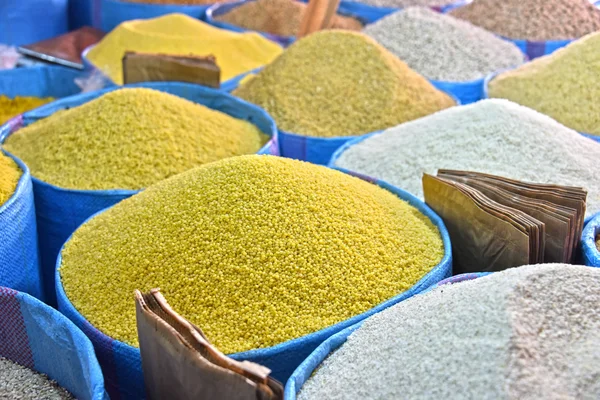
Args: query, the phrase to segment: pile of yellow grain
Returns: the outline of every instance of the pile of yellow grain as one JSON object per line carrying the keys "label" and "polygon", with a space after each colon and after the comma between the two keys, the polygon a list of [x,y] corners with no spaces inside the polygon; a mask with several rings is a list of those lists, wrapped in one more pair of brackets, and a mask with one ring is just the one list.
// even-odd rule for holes
{"label": "pile of yellow grain", "polygon": [[96,190],[101,189],[141,189],[161,180],[200,165],[232,156],[256,153],[269,138],[250,122],[241,120],[173,95],[146,88],[125,88],[113,91],[80,106],[58,112],[17,131],[7,139],[4,147],[24,161],[30,168],[33,176],[41,180],[63,188]]}
{"label": "pile of yellow grain", "polygon": [[328,30],[315,33],[296,42],[271,64],[236,90],[234,94],[267,110],[275,120],[279,128],[285,131],[307,136],[329,137],[359,135],[391,127],[455,105],[451,97],[435,88],[424,78],[368,36],[355,32],[339,30]]}
{"label": "pile of yellow grain", "polygon": [[444,251],[442,240],[436,226],[416,209],[390,192],[370,183],[328,168],[294,160],[270,156],[251,155],[231,158],[202,166],[161,182],[122,202],[80,227],[65,247],[60,274],[67,296],[86,319],[107,335],[133,345],[138,345],[133,289],[147,290],[159,287],[173,308],[202,329],[221,351],[232,353],[270,346],[311,333],[361,313],[408,289],[440,262]]}

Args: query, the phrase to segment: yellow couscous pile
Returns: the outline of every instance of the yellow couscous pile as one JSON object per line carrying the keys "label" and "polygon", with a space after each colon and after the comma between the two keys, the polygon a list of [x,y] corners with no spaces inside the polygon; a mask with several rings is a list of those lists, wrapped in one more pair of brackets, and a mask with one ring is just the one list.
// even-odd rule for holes
{"label": "yellow couscous pile", "polygon": [[600,112],[598,112],[598,104],[600,100],[600,81],[597,76],[600,71],[600,31],[586,36],[551,54],[531,61],[514,70],[503,73],[492,80],[489,85],[489,97],[504,98],[531,108],[549,116],[566,126],[580,132],[596,135],[600,135]]}
{"label": "yellow couscous pile", "polygon": [[158,287],[174,309],[202,329],[225,354],[270,346],[311,333],[361,313],[408,289],[440,262],[444,249],[440,233],[427,217],[392,193],[372,184],[331,169],[299,161],[270,156],[251,155],[231,158],[202,166],[163,181],[120,203],[81,226],[63,249],[60,275],[68,298],[87,320],[107,335],[135,346],[138,342],[133,295],[135,288],[144,291]]}
{"label": "yellow couscous pile", "polygon": [[268,141],[268,136],[260,131],[255,125],[173,95],[146,88],[129,88],[113,91],[80,106],[67,110],[63,110],[19,130],[7,139],[5,148],[22,159],[29,167],[36,178],[63,188],[94,190],[103,189],[141,189],[161,180],[200,165],[231,156],[255,153]]}
{"label": "yellow couscous pile", "polygon": [[282,47],[257,33],[240,33],[220,29],[183,14],[169,14],[153,19],[128,21],[121,24],[103,38],[87,55],[89,60],[117,84],[123,84],[122,59],[126,51],[202,56],[213,55],[221,71],[221,80],[228,80],[238,75],[269,63],[282,52]]}
{"label": "yellow couscous pile", "polygon": [[22,174],[22,172],[16,163],[9,157],[5,155],[0,151],[0,207],[12,196],[16,189],[19,180]]}
{"label": "yellow couscous pile", "polygon": [[23,96],[19,96],[12,98],[2,95],[0,95],[0,124],[3,124],[12,118],[20,114],[38,107],[54,100],[53,98],[42,98]]}
{"label": "yellow couscous pile", "polygon": [[284,131],[306,136],[329,137],[360,135],[394,126],[407,121],[413,120],[455,105],[451,97],[435,88],[424,78],[371,38],[361,33],[341,30],[325,30],[310,35],[294,43],[283,54],[236,90],[233,94],[265,109],[275,120],[279,128]]}

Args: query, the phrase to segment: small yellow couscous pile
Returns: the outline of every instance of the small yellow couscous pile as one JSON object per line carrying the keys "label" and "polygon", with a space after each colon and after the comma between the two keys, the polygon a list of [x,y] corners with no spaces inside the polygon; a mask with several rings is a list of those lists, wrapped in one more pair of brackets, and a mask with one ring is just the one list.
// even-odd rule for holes
{"label": "small yellow couscous pile", "polygon": [[43,98],[24,96],[19,96],[12,98],[10,98],[4,95],[0,95],[0,124],[3,124],[12,118],[27,111],[31,110],[54,100],[53,98]]}
{"label": "small yellow couscous pile", "polygon": [[141,189],[163,179],[203,164],[233,156],[255,153],[268,141],[268,136],[260,131],[255,125],[173,95],[146,88],[128,88],[113,91],[80,106],[58,112],[17,131],[6,140],[5,148],[22,159],[29,167],[36,178],[62,188],[95,190],[104,189]]}
{"label": "small yellow couscous pile", "polygon": [[233,94],[266,110],[274,119],[281,130],[300,135],[316,137],[333,137],[359,135],[387,128],[422,117],[455,105],[455,101],[448,95],[436,89],[433,85],[373,39],[361,33],[343,30],[325,30],[311,34],[294,43],[279,57],[250,79],[246,79]]}
{"label": "small yellow couscous pile", "polygon": [[22,174],[22,172],[16,163],[9,157],[0,152],[0,207],[12,196],[16,189],[19,180]]}
{"label": "small yellow couscous pile", "polygon": [[444,249],[440,233],[427,217],[392,193],[377,186],[334,170],[299,161],[270,156],[251,155],[231,158],[202,166],[163,181],[120,203],[81,226],[63,249],[60,274],[67,296],[82,315],[105,334],[134,346],[138,345],[133,293],[136,288],[144,291],[158,287],[174,309],[202,329],[223,352],[232,353],[267,347],[311,333],[361,313],[408,289],[440,262]]}

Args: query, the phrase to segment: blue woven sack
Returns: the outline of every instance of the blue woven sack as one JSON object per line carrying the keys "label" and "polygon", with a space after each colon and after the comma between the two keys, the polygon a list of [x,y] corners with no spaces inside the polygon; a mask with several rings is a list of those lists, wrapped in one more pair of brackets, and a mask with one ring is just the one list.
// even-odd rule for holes
{"label": "blue woven sack", "polygon": [[172,13],[178,13],[185,14],[194,18],[200,19],[209,5],[189,5],[167,4],[156,4],[132,2],[117,0],[100,0],[100,15],[101,21],[100,28],[107,33],[123,22],[136,19],[149,19]]}
{"label": "blue woven sack", "polygon": [[8,288],[0,287],[0,352],[0,356],[48,376],[80,400],[109,400],[104,388],[103,377],[91,343],[87,337],[70,321],[60,313],[29,295]]}
{"label": "blue woven sack", "polygon": [[[496,72],[489,75],[484,79],[483,88],[483,94],[482,98],[485,99],[491,98],[489,96],[489,85],[490,83],[495,77],[503,72],[507,72],[504,70],[502,71]],[[600,142],[600,136],[579,132],[582,135],[591,139],[595,141]]]}
{"label": "blue woven sack", "polygon": [[35,42],[55,37],[67,32],[68,28],[68,0],[2,0],[0,3],[0,43],[17,46],[31,44]]}
{"label": "blue woven sack", "polygon": [[586,220],[586,225],[583,231],[581,241],[582,260],[585,265],[595,267],[600,267],[600,253],[596,246],[596,238],[600,233],[600,213],[597,214]]}
{"label": "blue woven sack", "polygon": [[[295,400],[302,387],[326,358],[345,343],[348,337],[361,326],[364,320],[343,330],[327,339],[314,350],[297,368],[286,382],[284,396],[285,400]],[[455,283],[462,281],[475,279],[481,276],[487,275],[490,273],[470,273],[451,277],[441,281],[436,284],[431,286],[426,290],[421,292],[422,294],[439,286]]]}
{"label": "blue woven sack", "polygon": [[[368,5],[357,1],[352,1],[342,0],[339,6],[351,14],[359,17],[368,24],[375,22],[388,15],[401,10],[401,7],[380,7]],[[442,13],[445,13],[457,7],[461,6],[470,2],[472,0],[464,0],[449,4],[445,6],[437,7],[431,7],[432,9]]]}
{"label": "blue woven sack", "polygon": [[[64,189],[44,182],[33,177],[33,187],[35,198],[43,286],[48,304],[56,305],[54,270],[58,253],[62,245],[81,223],[97,212],[113,205],[138,192],[134,190],[82,190]],[[275,123],[262,109],[222,92],[197,85],[172,82],[130,84],[123,87],[148,87],[178,96],[220,111],[237,118],[251,122],[264,132],[275,139],[275,144],[270,143],[265,146],[269,148],[277,144]],[[117,88],[114,87],[98,91],[78,95],[59,100],[25,114],[19,122],[0,127],[0,143],[4,142],[10,135],[22,127],[49,116],[59,110],[78,106]]]}
{"label": "blue woven sack", "polygon": [[[233,9],[245,3],[256,0],[242,0],[228,3],[218,3],[211,6],[206,10],[203,19],[208,23],[216,27],[237,32],[245,32],[252,31],[236,25],[216,20],[215,17],[223,15],[229,12]],[[291,36],[284,36],[256,31],[265,37],[276,42],[284,47],[288,46],[295,41],[295,37]],[[360,21],[364,26],[368,23],[366,20],[348,10],[344,4],[340,4],[337,13],[341,15],[354,18]]]}
{"label": "blue woven sack", "polygon": [[[102,77],[103,82],[102,87],[105,88],[117,86],[114,82],[90,61],[87,55],[95,45],[91,45],[82,52],[82,61],[84,66],[84,70],[87,75],[96,74]],[[262,67],[258,68],[239,75],[223,82],[222,81],[218,90],[225,92],[230,92],[236,88],[239,84],[240,80],[244,78],[245,76],[259,71]]]}
{"label": "blue woven sack", "polygon": [[[45,300],[43,290],[38,252],[38,239],[36,225],[33,189],[29,169],[18,159],[0,149],[0,154],[10,157],[16,162],[22,173],[14,193],[4,204],[0,205],[0,286],[9,287],[29,294],[41,300]],[[0,329],[0,339],[2,334]]]}
{"label": "blue woven sack", "polygon": [[74,30],[84,26],[92,26],[96,28],[100,28],[100,0],[69,0],[68,16],[69,26],[69,30]]}
{"label": "blue woven sack", "polygon": [[80,88],[75,83],[75,79],[83,76],[82,72],[74,69],[57,66],[35,66],[33,67],[12,69],[0,71],[0,95],[5,95],[9,97],[21,96],[50,97],[59,98],[68,96],[81,92]]}
{"label": "blue woven sack", "polygon": [[[409,193],[381,181],[354,174],[356,176],[374,183],[390,191],[416,208],[431,220],[438,229],[442,237],[445,253],[440,263],[436,266],[410,289],[382,303],[366,312],[324,329],[268,348],[252,350],[231,355],[235,360],[249,360],[266,366],[272,370],[272,376],[284,383],[298,365],[323,341],[334,334],[364,319],[373,314],[414,295],[434,284],[450,276],[452,272],[451,244],[449,235],[442,220],[426,204]],[[57,262],[56,276],[58,303],[58,309],[86,333],[94,345],[105,376],[107,390],[112,400],[125,399],[143,399],[145,394],[139,349],[108,337],[90,324],[77,310],[67,297],[62,284],[60,274],[61,257],[60,253]]]}

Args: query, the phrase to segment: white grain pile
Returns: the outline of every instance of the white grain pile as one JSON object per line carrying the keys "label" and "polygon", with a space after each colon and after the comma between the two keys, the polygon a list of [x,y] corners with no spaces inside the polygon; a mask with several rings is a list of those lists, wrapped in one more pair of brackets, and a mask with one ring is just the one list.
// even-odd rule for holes
{"label": "white grain pile", "polygon": [[524,54],[512,43],[501,39],[492,33],[475,26],[468,22],[421,7],[411,7],[387,16],[366,27],[363,32],[373,38],[415,70],[429,79],[446,81],[461,82],[480,79],[493,72],[523,64]]}
{"label": "white grain pile", "polygon": [[433,7],[437,7],[446,6],[452,4],[456,2],[456,0],[357,0],[361,3],[366,4],[373,6],[380,7],[396,7],[401,8],[413,6]]}
{"label": "white grain pile", "polygon": [[424,172],[435,174],[438,169],[451,169],[483,172],[535,183],[550,183],[583,187],[588,191],[586,216],[600,211],[600,180],[598,176],[598,163],[600,159],[600,143],[593,141],[562,125],[549,117],[530,109],[505,100],[491,99],[464,106],[450,108],[420,119],[398,125],[348,148],[335,163],[337,166],[384,180],[423,199],[422,176]]}
{"label": "white grain pile", "polygon": [[53,381],[49,380],[47,376],[38,373],[4,358],[0,357],[0,399],[27,400],[68,400],[73,398],[69,392],[59,386]]}
{"label": "white grain pile", "polygon": [[303,387],[299,396],[300,400],[329,399],[596,399],[600,396],[600,269],[562,264],[546,264],[511,269],[474,280],[441,287],[425,294],[416,296],[370,318],[350,336],[344,345],[329,357]]}

